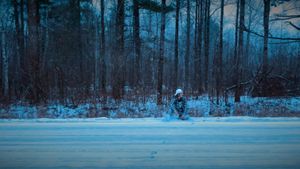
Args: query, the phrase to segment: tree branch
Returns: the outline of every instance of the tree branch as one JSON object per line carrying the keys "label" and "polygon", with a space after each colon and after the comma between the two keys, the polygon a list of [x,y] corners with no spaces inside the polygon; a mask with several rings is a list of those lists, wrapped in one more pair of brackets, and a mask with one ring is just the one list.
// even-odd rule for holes
{"label": "tree branch", "polygon": [[298,26],[297,26],[291,22],[288,22],[291,26],[298,30],[300,30],[300,27]]}
{"label": "tree branch", "polygon": [[[268,39],[272,39],[283,40],[287,40],[300,41],[300,38],[295,38],[287,37],[283,38],[279,37],[268,36]],[[265,36],[258,33],[248,29],[244,26],[243,27],[244,31],[245,31],[260,37],[264,37]]]}
{"label": "tree branch", "polygon": [[276,18],[270,20],[270,22],[276,21],[289,20],[291,19],[300,18],[300,15],[276,15]]}
{"label": "tree branch", "polygon": [[[218,11],[220,8],[221,10],[221,7],[217,7],[215,10],[210,13],[210,16],[214,15],[214,13]],[[223,7],[230,5],[234,5],[235,3],[236,2],[231,2],[223,5],[225,6]]]}
{"label": "tree branch", "polygon": [[275,16],[285,18],[292,18],[290,19],[295,18],[300,18],[300,15],[281,15],[279,14]]}

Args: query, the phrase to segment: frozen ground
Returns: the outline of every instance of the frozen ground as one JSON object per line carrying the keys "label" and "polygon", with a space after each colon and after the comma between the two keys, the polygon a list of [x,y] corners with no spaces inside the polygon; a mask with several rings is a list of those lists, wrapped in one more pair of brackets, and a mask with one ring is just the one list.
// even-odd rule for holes
{"label": "frozen ground", "polygon": [[139,119],[45,119],[19,120],[0,120],[0,168],[75,168],[123,168],[134,169],[157,168],[163,169],[167,168],[222,169],[293,169],[300,168],[300,118],[263,118],[241,117],[228,117],[226,118],[194,118],[188,121],[164,121],[160,119],[149,118]]}

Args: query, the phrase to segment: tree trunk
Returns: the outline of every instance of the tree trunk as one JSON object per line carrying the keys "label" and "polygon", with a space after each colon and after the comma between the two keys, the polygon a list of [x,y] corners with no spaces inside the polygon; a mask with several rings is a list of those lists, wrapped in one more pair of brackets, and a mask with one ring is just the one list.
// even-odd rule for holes
{"label": "tree trunk", "polygon": [[[237,54],[238,38],[238,32],[239,28],[238,30],[239,26],[238,27],[239,23],[239,12],[240,4],[240,0],[237,0],[236,13],[235,28],[235,37],[234,52],[234,64],[236,67],[237,59]],[[236,78],[235,76],[234,80]]]}
{"label": "tree trunk", "polygon": [[268,45],[269,27],[269,23],[270,5],[270,0],[264,0],[264,17],[263,21],[264,29],[264,37],[263,54],[263,64],[262,68],[263,78],[264,80],[262,84],[263,84],[263,95],[266,95],[265,90],[267,85],[265,81],[266,81],[268,69]]}
{"label": "tree trunk", "polygon": [[81,8],[80,3],[81,5],[81,0],[74,0],[75,2],[75,21],[76,25],[77,45],[77,50],[79,57],[79,63],[80,79],[79,78],[80,82],[79,84],[81,89],[85,84],[84,73],[84,60],[82,51],[81,28]]}
{"label": "tree trunk", "polygon": [[[50,28],[46,27],[44,29],[43,49],[42,52],[42,68],[43,72],[46,71],[47,63],[48,59],[47,56],[49,45],[49,29]],[[44,8],[45,14],[44,18],[44,22],[47,26],[49,23],[49,7],[47,6],[45,7]]]}
{"label": "tree trunk", "polygon": [[15,24],[15,29],[17,42],[16,47],[16,53],[14,63],[15,61],[14,69],[15,67],[14,74],[14,80],[13,78],[14,84],[15,92],[18,97],[20,92],[19,88],[20,82],[20,48],[22,39],[20,29],[19,18],[19,14],[18,5],[19,7],[17,0],[14,0],[13,2],[14,6],[14,10]]}
{"label": "tree trunk", "polygon": [[164,50],[165,32],[165,14],[166,16],[165,10],[166,4],[166,0],[161,0],[162,4],[161,9],[162,7],[161,18],[161,23],[160,40],[159,56],[158,67],[158,72],[157,89],[157,104],[160,105],[162,104],[162,93],[163,77],[164,59]]}
{"label": "tree trunk", "polygon": [[112,94],[114,99],[121,99],[122,95],[123,95],[124,81],[125,68],[124,61],[124,35],[124,21],[125,17],[124,12],[125,0],[118,0],[117,8],[116,29],[116,37],[115,56],[116,61],[114,65],[114,69],[113,92]]}
{"label": "tree trunk", "polygon": [[101,90],[105,97],[106,94],[106,62],[105,57],[106,59],[105,46],[106,48],[105,41],[105,20],[104,22],[105,7],[104,0],[101,0],[101,8],[100,6],[101,12],[101,43],[100,42],[101,46],[100,49],[101,63],[102,67],[101,65]]}
{"label": "tree trunk", "polygon": [[219,104],[219,100],[220,92],[222,91],[223,73],[222,67],[223,67],[222,63],[223,55],[223,26],[224,8],[224,0],[221,0],[221,6],[220,23],[220,27],[219,44],[219,53],[217,61],[217,65],[216,84],[217,90],[216,88],[217,96],[217,104]]}
{"label": "tree trunk", "polygon": [[3,77],[2,81],[3,79],[2,85],[3,83],[3,95],[6,97],[8,97],[9,93],[9,81],[8,76],[9,72],[7,71],[9,71],[8,58],[6,50],[6,46],[5,33],[3,30],[1,33],[1,43],[2,49],[1,47],[2,55],[2,69]]}
{"label": "tree trunk", "polygon": [[176,0],[176,9],[175,26],[175,46],[174,51],[175,57],[174,55],[175,59],[174,57],[175,62],[174,69],[175,67],[174,73],[175,71],[174,76],[174,81],[175,81],[174,85],[174,89],[176,89],[178,86],[178,62],[179,58],[178,53],[178,45],[179,29],[179,20],[180,4],[180,0]]}
{"label": "tree trunk", "polygon": [[190,0],[187,0],[187,22],[186,39],[186,45],[185,62],[185,86],[184,86],[186,91],[188,91],[189,87],[189,68],[190,52]]}
{"label": "tree trunk", "polygon": [[202,92],[202,75],[201,70],[202,52],[202,45],[203,27],[203,0],[198,0],[198,25],[197,43],[197,52],[195,64],[195,72],[196,78],[195,76],[196,84],[196,89],[198,92],[198,94],[201,94]]}
{"label": "tree trunk", "polygon": [[[249,59],[250,49],[249,51],[250,47],[250,32],[247,32],[246,48],[245,55],[245,63],[246,61],[245,65],[246,69],[249,69],[250,64],[249,61],[250,63]],[[252,18],[252,10],[249,4],[249,11],[248,24],[247,28],[250,30],[251,30]]]}
{"label": "tree trunk", "polygon": [[24,31],[25,33],[24,21],[25,23],[24,14],[24,0],[21,0],[20,3],[20,27],[20,34],[21,38],[20,45],[20,65],[21,69],[20,73],[21,79],[21,84],[20,92],[23,93],[27,85],[28,79],[26,77],[25,72],[28,72],[27,67],[26,61],[25,44]]}
{"label": "tree trunk", "polygon": [[205,86],[205,90],[208,91],[208,75],[209,59],[209,55],[210,37],[210,5],[210,0],[206,0],[205,3],[205,27],[204,42],[204,46],[205,64],[204,76]]}
{"label": "tree trunk", "polygon": [[140,86],[141,76],[140,78],[141,69],[140,71],[141,65],[141,52],[140,33],[140,29],[139,12],[139,7],[138,0],[134,0],[133,2],[134,10],[133,8],[134,24],[134,31],[133,29],[134,37],[134,41],[135,59],[135,85]]}
{"label": "tree trunk", "polygon": [[240,80],[242,75],[240,74],[242,73],[241,68],[241,60],[242,60],[244,55],[243,48],[243,37],[244,25],[245,7],[245,0],[240,0],[240,12],[239,25],[239,29],[238,52],[236,60],[237,61],[236,66],[236,85],[237,87],[235,93],[235,102],[240,102],[241,89]]}
{"label": "tree trunk", "polygon": [[0,98],[4,95],[3,92],[3,88],[4,86],[3,81],[4,83],[3,78],[4,74],[3,73],[3,52],[2,54],[3,50],[3,46],[2,37],[2,33],[0,30],[0,37],[1,35],[0,40],[0,76],[1,74],[0,79]]}
{"label": "tree trunk", "polygon": [[32,98],[31,100],[35,103],[36,103],[40,102],[42,93],[40,77],[40,67],[39,40],[38,42],[39,34],[38,28],[39,20],[39,4],[38,0],[29,0],[28,3],[27,7],[28,13],[28,31],[29,43],[28,54],[30,61],[30,77],[31,89],[32,95],[31,93]]}
{"label": "tree trunk", "polygon": [[[39,43],[41,47],[40,53],[41,61],[41,69],[40,67],[41,75],[41,79],[42,87],[44,91],[44,97],[46,97],[50,95],[50,91],[51,85],[50,77],[51,63],[49,63],[50,58],[49,57],[49,53],[51,53],[49,50],[49,43],[50,39],[49,32],[49,27],[47,26],[45,27],[40,27],[41,35],[41,39]],[[43,8],[43,23],[46,25],[50,24],[49,23],[49,6],[47,5],[46,4]]]}
{"label": "tree trunk", "polygon": [[198,51],[199,51],[198,46],[198,40],[199,24],[199,0],[196,0],[195,12],[194,29],[194,55],[193,59],[194,65],[194,77],[193,75],[194,80],[192,84],[192,91],[195,91],[197,87],[198,82],[197,81],[198,75],[197,66],[196,62],[197,62],[199,56]]}
{"label": "tree trunk", "polygon": [[99,46],[99,31],[98,20],[96,16],[94,17],[95,19],[95,23],[96,21],[95,28],[95,42],[94,40],[95,48],[95,69],[94,71],[95,75],[94,79],[95,83],[95,90],[97,97],[98,95],[100,83],[100,79],[99,75],[100,71],[99,68],[100,70],[100,60],[99,53],[100,55]]}

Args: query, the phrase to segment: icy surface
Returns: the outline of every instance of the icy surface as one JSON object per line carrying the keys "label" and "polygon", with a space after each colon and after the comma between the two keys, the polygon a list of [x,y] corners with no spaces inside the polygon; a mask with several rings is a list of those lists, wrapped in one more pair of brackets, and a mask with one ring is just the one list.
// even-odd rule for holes
{"label": "icy surface", "polygon": [[0,120],[0,168],[100,168],[128,168],[132,169],[151,168],[166,168],[225,169],[251,169],[255,168],[264,169],[293,169],[300,168],[300,118],[263,118],[241,117],[229,117],[225,118],[193,118],[188,121],[180,121],[176,120],[166,121],[162,119],[147,118],[137,119],[108,119],[104,118],[90,119],[52,119],[10,120]]}

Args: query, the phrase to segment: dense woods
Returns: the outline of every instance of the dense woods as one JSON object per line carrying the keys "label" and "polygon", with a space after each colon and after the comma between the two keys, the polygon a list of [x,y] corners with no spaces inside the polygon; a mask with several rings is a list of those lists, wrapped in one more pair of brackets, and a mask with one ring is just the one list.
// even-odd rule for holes
{"label": "dense woods", "polygon": [[264,96],[287,96],[300,94],[300,31],[299,0],[265,0],[261,1],[231,0],[8,0],[0,2],[1,57],[0,62],[0,99],[2,103],[23,101],[35,104],[57,100],[63,103],[76,100],[84,100],[90,98],[100,98],[104,100],[108,97],[118,100],[132,96],[145,96],[156,95],[158,105],[163,103],[163,97],[172,95],[176,88],[183,88],[186,96],[207,94],[214,97],[218,103],[229,95],[235,95],[235,101],[239,103],[241,95]]}

